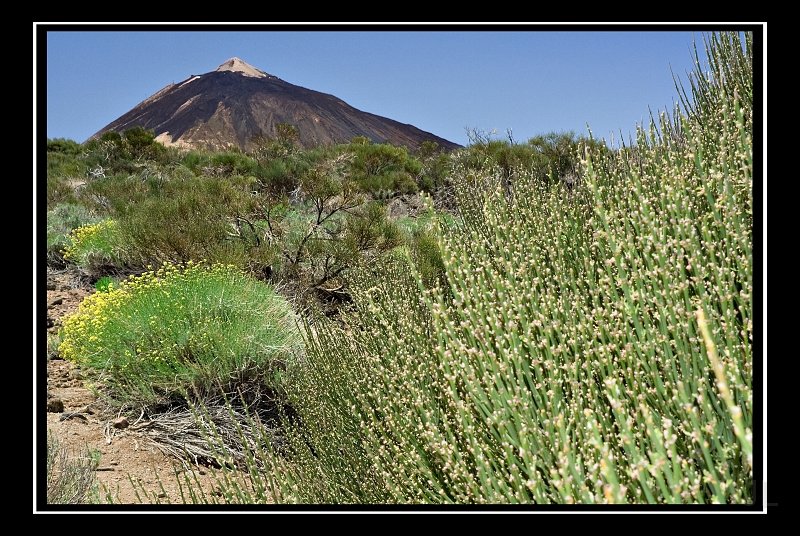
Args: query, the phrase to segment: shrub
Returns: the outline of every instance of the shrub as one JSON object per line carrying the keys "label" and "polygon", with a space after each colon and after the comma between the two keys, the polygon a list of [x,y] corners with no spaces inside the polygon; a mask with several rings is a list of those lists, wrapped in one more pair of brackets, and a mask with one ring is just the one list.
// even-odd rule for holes
{"label": "shrub", "polygon": [[169,154],[165,146],[155,140],[155,134],[152,129],[148,130],[140,126],[135,126],[123,132],[124,142],[124,147],[129,150],[134,158],[147,158],[155,160],[160,160]]}
{"label": "shrub", "polygon": [[160,269],[129,278],[105,292],[92,294],[82,302],[77,312],[64,321],[59,354],[65,359],[78,363],[88,371],[95,373],[97,385],[111,405],[131,408],[150,407],[182,400],[186,397],[203,401],[220,394],[236,393],[236,386],[258,386],[279,390],[281,374],[291,366],[302,343],[290,305],[268,286],[250,278],[234,267],[190,262],[184,268],[164,263]]}
{"label": "shrub", "polygon": [[217,152],[210,155],[209,170],[213,175],[221,175],[225,176],[238,175],[246,176],[251,175],[256,176],[259,172],[258,162],[254,159],[244,154],[231,151],[224,152]]}
{"label": "shrub", "polygon": [[100,219],[92,214],[87,208],[81,205],[67,203],[57,205],[47,212],[46,218],[47,228],[47,262],[61,267],[64,263],[63,252],[70,244],[70,236],[75,229],[98,223]]}
{"label": "shrub", "polygon": [[82,181],[85,174],[85,165],[81,160],[79,145],[71,140],[55,139],[57,140],[48,140],[46,157],[47,161],[47,181],[46,185],[47,209],[51,210],[58,204],[76,203],[77,198],[74,188],[76,184]]}
{"label": "shrub", "polygon": [[203,167],[207,166],[209,161],[209,156],[205,154],[202,154],[196,151],[190,151],[185,154],[181,160],[181,164],[192,171],[196,175],[200,175]]}
{"label": "shrub", "polygon": [[71,456],[58,440],[52,431],[48,430],[47,436],[46,485],[47,504],[86,504],[90,502],[97,502],[97,485],[95,473],[99,460],[99,452],[90,451],[87,446],[76,456]]}
{"label": "shrub", "polygon": [[[741,47],[735,35],[712,41],[708,53],[715,83],[703,85],[715,107],[710,122],[680,115],[638,129],[637,150],[591,151],[581,164],[586,173],[573,190],[542,181],[533,170],[519,173],[513,197],[506,194],[502,169],[458,167],[453,174],[461,221],[442,236],[442,256],[452,297],[450,304],[436,287],[426,291],[412,261],[400,255],[374,261],[351,275],[352,308],[334,321],[319,318],[306,329],[308,367],[286,387],[305,427],[288,440],[293,468],[275,473],[274,494],[286,502],[463,503],[748,503],[753,501],[753,396],[752,103],[745,100],[753,78],[749,58],[726,49]],[[744,73],[745,88],[727,92],[723,70]],[[681,144],[664,134],[681,125]]]}
{"label": "shrub", "polygon": [[443,294],[448,295],[446,272],[441,252],[440,239],[442,231],[453,224],[453,218],[446,214],[438,214],[429,206],[433,203],[428,198],[428,207],[415,218],[403,218],[396,222],[402,233],[404,241],[408,248],[412,260],[420,276],[424,288],[429,289],[440,287]]}
{"label": "shrub", "polygon": [[51,139],[47,138],[47,153],[61,153],[67,155],[76,155],[80,154],[82,149],[80,144],[74,140],[62,138]]}
{"label": "shrub", "polygon": [[48,170],[46,185],[47,209],[51,210],[60,204],[78,204],[78,199],[69,178],[60,176],[54,173],[52,174]]}
{"label": "shrub", "polygon": [[91,275],[99,277],[109,270],[116,270],[123,267],[123,262],[120,256],[117,237],[117,222],[113,220],[104,220],[94,224],[87,224],[73,230],[70,235],[68,244],[63,251],[63,259],[80,267]]}
{"label": "shrub", "polygon": [[224,264],[244,265],[243,258],[246,253],[244,245],[232,241],[232,215],[246,211],[246,205],[251,200],[247,185],[230,178],[199,177],[182,181],[173,181],[165,184],[159,195],[148,196],[129,209],[119,220],[119,229],[126,259],[140,266],[161,262],[181,263],[203,259]]}

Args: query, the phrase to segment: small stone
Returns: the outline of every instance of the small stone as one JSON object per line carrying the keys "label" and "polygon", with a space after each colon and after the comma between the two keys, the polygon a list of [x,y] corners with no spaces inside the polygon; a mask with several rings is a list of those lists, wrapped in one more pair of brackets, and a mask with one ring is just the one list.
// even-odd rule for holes
{"label": "small stone", "polygon": [[121,417],[117,419],[116,419],[113,424],[114,428],[121,429],[127,428],[130,425],[125,417]]}
{"label": "small stone", "polygon": [[48,399],[47,406],[47,411],[53,413],[62,413],[64,410],[64,405],[63,401],[59,398],[54,398]]}

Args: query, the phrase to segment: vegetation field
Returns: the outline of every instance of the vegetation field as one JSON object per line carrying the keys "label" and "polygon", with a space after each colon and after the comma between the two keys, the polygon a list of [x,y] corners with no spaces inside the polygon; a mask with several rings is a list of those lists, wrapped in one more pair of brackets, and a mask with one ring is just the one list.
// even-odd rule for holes
{"label": "vegetation field", "polygon": [[[447,153],[430,141],[415,151],[358,138],[341,145],[299,149],[295,127],[284,125],[250,152],[168,148],[155,141],[154,133],[138,127],[83,144],[63,139],[47,140],[47,265],[76,267],[97,288],[48,342],[48,353],[80,365],[108,415],[171,425],[157,438],[179,458],[216,467],[221,493],[213,498],[189,493],[183,502],[242,504],[520,504],[697,504],[746,505],[754,503],[759,447],[753,437],[759,351],[754,351],[754,287],[753,34],[712,33],[696,51],[697,70],[676,84],[680,102],[639,127],[635,139],[614,148],[588,134],[548,132],[522,143],[471,129],[469,146]],[[58,487],[83,486],[83,502],[103,503],[103,492],[87,480],[85,462],[70,473],[49,470],[59,458],[57,441],[48,442],[48,501],[81,502]],[[398,203],[407,208],[400,216],[389,214]]]}

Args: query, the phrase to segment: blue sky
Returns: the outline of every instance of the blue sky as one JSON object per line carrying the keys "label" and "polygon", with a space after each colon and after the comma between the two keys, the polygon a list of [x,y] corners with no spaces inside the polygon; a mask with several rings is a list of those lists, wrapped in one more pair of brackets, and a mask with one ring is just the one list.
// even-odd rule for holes
{"label": "blue sky", "polygon": [[686,72],[693,70],[692,45],[695,38],[703,60],[702,33],[710,26],[668,25],[552,25],[396,26],[287,25],[277,26],[209,25],[196,32],[184,25],[117,26],[103,25],[59,26],[59,31],[47,31],[44,54],[35,54],[47,67],[34,71],[46,79],[46,109],[35,112],[46,115],[46,138],[70,138],[80,143],[168,84],[212,71],[233,56],[287,82],[336,96],[358,109],[409,124],[459,144],[468,145],[467,127],[488,133],[494,129],[503,139],[509,129],[518,142],[549,132],[575,131],[578,135],[587,134],[587,124],[596,138],[628,138],[650,113],[670,109],[677,98],[672,72],[687,84]]}

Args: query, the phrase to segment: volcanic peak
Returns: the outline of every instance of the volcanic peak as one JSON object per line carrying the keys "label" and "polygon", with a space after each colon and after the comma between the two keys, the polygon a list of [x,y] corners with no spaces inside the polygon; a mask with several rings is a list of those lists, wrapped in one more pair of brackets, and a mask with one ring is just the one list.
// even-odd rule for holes
{"label": "volcanic peak", "polygon": [[260,78],[266,77],[270,77],[270,75],[258,69],[236,57],[233,57],[228,60],[215,69],[215,71],[230,71],[239,72],[245,76]]}

